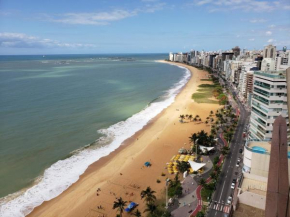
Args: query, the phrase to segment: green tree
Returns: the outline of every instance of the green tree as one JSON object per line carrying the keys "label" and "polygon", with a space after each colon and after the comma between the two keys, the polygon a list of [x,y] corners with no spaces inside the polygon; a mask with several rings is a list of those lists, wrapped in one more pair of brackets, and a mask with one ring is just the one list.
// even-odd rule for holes
{"label": "green tree", "polygon": [[191,121],[193,117],[191,114],[188,116],[189,121],[190,120]]}
{"label": "green tree", "polygon": [[145,212],[149,212],[149,214],[154,216],[155,213],[156,215],[157,210],[157,206],[155,204],[151,203],[145,205],[147,206],[145,210],[144,209],[144,214]]}
{"label": "green tree", "polygon": [[137,217],[141,217],[141,213],[138,209],[132,214]]}
{"label": "green tree", "polygon": [[145,198],[144,199],[144,200],[147,204],[154,203],[156,199],[156,196],[153,194],[157,193],[154,191],[149,187],[145,188],[147,189],[141,191],[141,199]]}
{"label": "green tree", "polygon": [[206,180],[202,178],[201,180],[200,178],[199,185],[200,185],[204,187],[206,186]]}
{"label": "green tree", "polygon": [[224,146],[221,151],[222,155],[226,156],[229,152],[230,148],[228,146]]}
{"label": "green tree", "polygon": [[169,183],[168,195],[171,197],[172,197],[176,195],[178,196],[182,195],[182,191],[183,189],[180,182],[178,175],[177,173],[173,181],[171,179]]}
{"label": "green tree", "polygon": [[196,133],[194,133],[190,136],[192,137],[189,137],[191,143],[192,142],[194,145],[195,143],[195,142],[198,137]]}
{"label": "green tree", "polygon": [[196,216],[197,217],[205,217],[205,214],[201,211],[199,211]]}
{"label": "green tree", "polygon": [[122,214],[127,203],[127,201],[123,201],[122,197],[118,198],[115,202],[114,200],[113,209],[117,209],[119,212],[120,217],[122,217]]}
{"label": "green tree", "polygon": [[213,161],[213,164],[216,165],[219,161],[219,156],[216,156]]}
{"label": "green tree", "polygon": [[215,172],[211,172],[210,177],[214,180],[218,179],[217,178],[217,174]]}
{"label": "green tree", "polygon": [[185,173],[183,172],[188,171],[189,167],[189,164],[187,162],[181,161],[182,162],[177,162],[177,167],[178,171],[180,171],[181,173]]}
{"label": "green tree", "polygon": [[184,115],[180,115],[179,117],[181,121],[182,122],[184,121],[182,120],[186,117]]}

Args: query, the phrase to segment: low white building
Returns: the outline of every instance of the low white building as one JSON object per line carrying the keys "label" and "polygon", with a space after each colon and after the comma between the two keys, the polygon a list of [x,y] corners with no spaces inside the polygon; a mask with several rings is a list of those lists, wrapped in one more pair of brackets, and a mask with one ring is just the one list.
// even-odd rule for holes
{"label": "low white building", "polygon": [[[270,142],[264,141],[247,141],[244,147],[243,168],[243,176],[240,185],[238,189],[238,202],[253,207],[263,210],[265,210],[266,198],[267,187],[269,167],[270,160],[271,146]],[[290,146],[288,149],[288,165],[289,185],[290,183]]]}
{"label": "low white building", "polygon": [[279,51],[275,59],[275,63],[274,68],[276,70],[286,70],[289,66],[290,68],[290,50],[287,50],[283,51]]}
{"label": "low white building", "polygon": [[270,71],[274,71],[275,69],[275,59],[271,58],[265,58],[262,60],[261,71],[266,71],[264,72]]}
{"label": "low white building", "polygon": [[171,51],[169,54],[169,61],[174,61],[174,55]]}

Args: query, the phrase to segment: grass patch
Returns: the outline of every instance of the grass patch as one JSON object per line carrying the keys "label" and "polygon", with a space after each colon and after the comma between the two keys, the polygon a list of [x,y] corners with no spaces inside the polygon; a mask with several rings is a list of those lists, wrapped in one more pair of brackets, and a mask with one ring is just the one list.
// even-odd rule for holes
{"label": "grass patch", "polygon": [[202,81],[214,81],[211,79],[199,79]]}
{"label": "grass patch", "polygon": [[201,196],[202,200],[208,202],[209,201],[208,198],[210,199],[213,192],[213,190],[204,188],[202,188],[201,192]]}
{"label": "grass patch", "polygon": [[218,87],[220,87],[220,85],[218,84],[202,84],[197,87],[199,87],[197,91],[197,92],[192,95],[192,100],[193,98],[195,102],[200,103],[206,103],[219,104],[219,101],[210,99],[209,98],[213,97],[213,90]]}

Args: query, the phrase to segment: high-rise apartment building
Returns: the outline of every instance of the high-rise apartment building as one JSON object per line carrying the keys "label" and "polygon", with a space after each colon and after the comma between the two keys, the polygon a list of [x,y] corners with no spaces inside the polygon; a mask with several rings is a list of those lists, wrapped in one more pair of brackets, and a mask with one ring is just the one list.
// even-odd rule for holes
{"label": "high-rise apartment building", "polygon": [[[286,71],[271,71],[265,72],[259,71],[255,71],[254,74],[253,85],[252,104],[252,110],[250,122],[250,138],[253,139],[270,141],[272,138],[273,125],[275,118],[281,115],[285,118],[288,124],[287,94],[286,77]],[[289,134],[288,136],[288,145],[289,143]]]}

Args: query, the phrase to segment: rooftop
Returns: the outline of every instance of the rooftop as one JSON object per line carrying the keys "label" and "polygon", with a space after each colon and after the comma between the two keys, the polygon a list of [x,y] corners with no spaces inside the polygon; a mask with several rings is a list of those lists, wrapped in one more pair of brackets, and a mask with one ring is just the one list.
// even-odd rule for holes
{"label": "rooftop", "polygon": [[261,71],[255,71],[254,73],[255,75],[259,75],[271,78],[282,79],[286,79],[286,74],[285,70],[281,71],[269,71],[265,72]]}
{"label": "rooftop", "polygon": [[267,187],[267,182],[265,182],[258,180],[244,177],[241,188],[243,192],[247,192],[246,191],[261,195],[265,196],[266,195]]}
{"label": "rooftop", "polygon": [[[262,154],[266,154],[270,155],[271,149],[271,143],[268,141],[255,141],[251,140],[247,142],[245,146],[246,148],[247,149],[253,152]],[[288,159],[290,159],[290,146],[288,146]]]}

